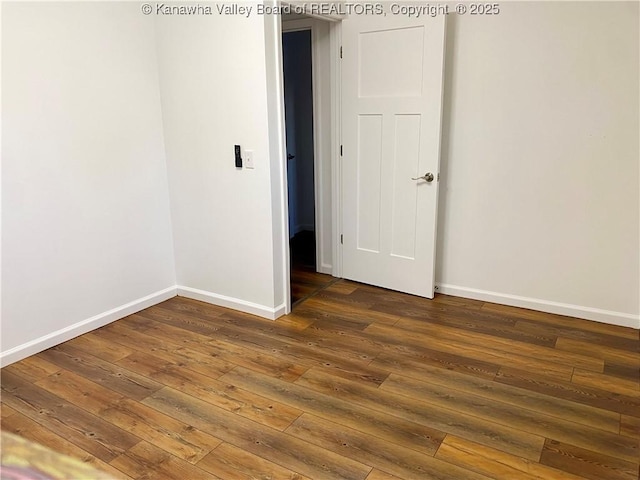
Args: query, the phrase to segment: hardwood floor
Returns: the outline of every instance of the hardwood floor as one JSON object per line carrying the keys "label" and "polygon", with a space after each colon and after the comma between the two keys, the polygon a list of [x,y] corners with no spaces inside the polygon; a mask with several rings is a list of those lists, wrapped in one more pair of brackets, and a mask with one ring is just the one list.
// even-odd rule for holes
{"label": "hardwood floor", "polygon": [[290,244],[291,270],[291,302],[294,307],[321,290],[336,282],[336,279],[330,275],[318,273],[316,267],[316,253],[315,232],[304,231],[299,233],[291,239]]}
{"label": "hardwood floor", "polygon": [[467,479],[638,479],[640,434],[639,337],[636,330],[441,295],[431,301],[342,280],[321,286],[289,315],[275,322],[177,297],[2,369],[2,428],[94,465],[118,478],[143,479]]}
{"label": "hardwood floor", "polygon": [[319,273],[315,271],[315,267],[299,266],[294,266],[291,270],[291,297],[292,305],[295,309],[296,306],[325,288],[336,282],[336,279],[330,275]]}

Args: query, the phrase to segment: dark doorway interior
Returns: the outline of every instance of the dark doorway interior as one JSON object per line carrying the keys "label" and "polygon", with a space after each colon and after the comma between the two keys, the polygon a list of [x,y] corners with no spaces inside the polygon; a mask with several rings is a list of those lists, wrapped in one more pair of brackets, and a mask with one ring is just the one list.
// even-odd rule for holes
{"label": "dark doorway interior", "polygon": [[331,276],[316,273],[316,238],[315,215],[314,172],[313,101],[312,78],[312,57],[311,30],[303,30],[283,33],[283,51],[285,112],[287,147],[287,170],[291,271],[291,296],[293,305],[312,294],[333,280]]}
{"label": "dark doorway interior", "polygon": [[295,235],[290,241],[291,267],[291,301],[293,306],[303,301],[337,280],[329,275],[318,273],[315,266],[315,236],[313,232],[303,231]]}

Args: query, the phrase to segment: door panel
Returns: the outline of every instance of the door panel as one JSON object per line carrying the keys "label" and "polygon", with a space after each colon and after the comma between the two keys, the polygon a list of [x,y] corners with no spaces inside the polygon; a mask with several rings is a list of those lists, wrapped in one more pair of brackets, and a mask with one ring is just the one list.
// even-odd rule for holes
{"label": "door panel", "polygon": [[[342,165],[343,231],[343,277],[358,281],[431,298],[434,287],[434,265],[440,145],[444,43],[444,17],[410,19],[393,16],[361,16],[349,17],[343,21],[342,99],[343,151]],[[412,180],[428,172],[434,175],[434,181]]]}
{"label": "door panel", "polygon": [[382,115],[363,115],[358,117],[358,148],[359,154],[357,160],[359,174],[356,187],[358,192],[357,205],[358,212],[357,219],[357,244],[359,249],[378,253],[380,248],[381,177],[382,154],[381,150],[382,138]]}
{"label": "door panel", "polygon": [[418,177],[421,115],[395,115],[395,134],[394,143],[393,170],[391,228],[391,255],[402,257],[413,260],[415,258],[417,211],[417,190],[411,177]]}
{"label": "door panel", "polygon": [[417,96],[421,94],[422,86],[422,69],[424,34],[423,27],[417,27],[361,32],[358,39],[359,97]]}

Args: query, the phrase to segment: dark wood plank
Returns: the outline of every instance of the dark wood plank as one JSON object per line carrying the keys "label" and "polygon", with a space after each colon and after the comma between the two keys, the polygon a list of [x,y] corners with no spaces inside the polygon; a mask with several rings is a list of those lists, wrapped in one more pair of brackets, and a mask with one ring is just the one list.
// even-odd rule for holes
{"label": "dark wood plank", "polygon": [[640,418],[626,415],[621,415],[620,426],[620,434],[626,436],[640,439]]}
{"label": "dark wood plank", "polygon": [[458,317],[458,321],[452,322],[453,317],[448,313],[434,315],[432,314],[425,319],[408,317],[401,319],[395,326],[411,330],[418,329],[425,331],[427,334],[431,330],[436,329],[444,331],[456,332],[460,335],[469,338],[480,338],[489,339],[493,342],[500,343],[518,342],[523,346],[528,347],[532,347],[536,346],[553,348],[558,337],[542,333],[537,333],[533,334],[516,330],[511,326],[505,326],[500,328],[492,327],[493,323],[489,321],[478,320],[464,322],[465,312],[457,312]]}
{"label": "dark wood plank", "polygon": [[[148,328],[152,321],[137,314],[132,314],[118,321],[117,324],[126,326],[133,329],[143,332]],[[113,323],[101,328],[109,329]],[[102,329],[98,329],[98,331]]]}
{"label": "dark wood plank", "polygon": [[208,336],[215,335],[220,326],[216,321],[222,315],[207,318],[203,318],[198,314],[193,314],[188,311],[175,311],[170,309],[166,309],[158,305],[137,313],[141,317],[185,329],[197,333]]}
{"label": "dark wood plank", "polygon": [[107,341],[99,336],[89,333],[75,338],[65,343],[80,351],[97,357],[108,362],[113,363],[120,359],[125,357],[133,352],[133,350],[116,342]]}
{"label": "dark wood plank", "polygon": [[226,309],[212,305],[211,304],[180,296],[172,298],[155,306],[170,310],[179,313],[189,313],[203,319],[210,318],[215,318],[225,313]]}
{"label": "dark wood plank", "polygon": [[572,382],[579,385],[604,389],[609,392],[630,396],[640,396],[640,385],[637,381],[622,379],[618,377],[597,373],[592,371],[575,368],[572,378]]}
{"label": "dark wood plank", "polygon": [[10,365],[2,369],[3,372],[13,373],[31,381],[35,382],[59,371],[60,367],[45,360],[40,356],[32,356],[26,358],[19,362]]}
{"label": "dark wood plank", "polygon": [[568,382],[558,381],[516,369],[503,367],[496,376],[495,380],[502,383],[575,402],[619,413],[640,417],[640,398],[610,393],[605,390],[581,386]]}
{"label": "dark wood plank", "polygon": [[140,443],[129,449],[121,455],[111,461],[111,465],[125,472],[136,479],[155,480],[224,480],[160,449],[145,441],[141,441]]}
{"label": "dark wood plank", "polygon": [[5,419],[5,418],[15,414],[18,413],[16,410],[10,407],[4,403],[0,403],[0,419]]}
{"label": "dark wood plank", "polygon": [[358,288],[359,284],[342,279],[326,288],[327,291],[329,291],[346,295],[350,294]]}
{"label": "dark wood plank", "polygon": [[260,351],[225,341],[224,338],[210,339],[201,335],[175,327],[157,325],[147,330],[146,334],[156,338],[163,342],[178,342],[192,350],[207,354],[217,359],[286,380],[292,381],[299,377],[312,364],[299,358],[282,355],[276,351],[260,349]]}
{"label": "dark wood plank", "polygon": [[284,326],[290,329],[303,330],[312,324],[313,324],[313,320],[301,316],[296,313],[297,312],[293,312],[288,315],[283,316],[275,320],[275,322]]}
{"label": "dark wood plank", "polygon": [[64,370],[38,383],[40,387],[99,417],[176,456],[192,463],[196,463],[222,442],[221,441],[190,426],[178,421],[138,402],[126,398],[80,376]]}
{"label": "dark wood plank", "polygon": [[[388,373],[382,370],[366,365],[384,349],[384,344],[359,332],[355,332],[349,329],[336,329],[321,325],[313,325],[301,331],[284,330],[273,328],[269,322],[259,321],[252,323],[246,322],[244,318],[229,318],[229,324],[237,336],[244,338],[254,338],[257,333],[276,341],[284,341],[292,347],[283,346],[284,349],[298,348],[300,344],[304,344],[306,349],[313,349],[314,353],[307,353],[305,359],[315,354],[324,367],[328,359],[340,369],[337,375],[366,383],[378,385],[387,377]],[[282,346],[270,342],[269,346]],[[220,333],[226,334],[226,329]]]}
{"label": "dark wood plank", "polygon": [[[393,327],[412,332],[419,332],[427,336],[471,345],[482,346],[506,353],[517,351],[519,355],[535,359],[542,358],[546,361],[567,365],[576,368],[584,368],[599,372],[603,372],[604,361],[584,355],[567,352],[559,351],[554,348],[528,343],[514,338],[508,339],[474,331],[470,332],[458,328],[454,328],[444,325],[435,325],[424,322],[409,321],[401,320]],[[551,347],[555,345],[556,340],[554,337]]]}
{"label": "dark wood plank", "polygon": [[305,343],[298,343],[287,340],[283,340],[276,337],[253,332],[249,329],[244,329],[236,327],[225,327],[217,333],[228,342],[265,353],[277,354],[280,358],[286,358],[295,363],[308,366],[322,366],[334,369],[334,374],[358,381],[367,381],[378,385],[387,377],[387,372],[366,365],[372,360],[368,357],[362,358],[356,353],[350,352],[342,354],[335,347],[319,348],[320,345],[309,345]]}
{"label": "dark wood plank", "polygon": [[[244,342],[249,340],[270,349],[275,348],[308,358],[314,355],[324,360],[331,357],[336,367],[366,369],[366,364],[370,362],[373,349],[361,342],[359,350],[354,350],[348,342],[341,340],[339,336],[331,338],[303,330],[287,328],[281,324],[238,312],[224,314],[212,323],[212,328],[216,328],[216,337],[232,338]],[[202,340],[205,341],[207,335],[203,335]],[[189,314],[181,314],[180,317],[184,317]]]}
{"label": "dark wood plank", "polygon": [[448,371],[453,371],[493,380],[499,369],[499,365],[480,361],[457,355],[424,348],[407,347],[400,342],[395,352],[379,354],[370,366],[393,372],[399,372],[410,371],[417,374],[426,367],[427,371],[432,367],[442,368]]}
{"label": "dark wood plank", "polygon": [[20,413],[15,415],[2,421],[2,429],[10,432],[51,449],[57,452],[79,460],[87,464],[96,469],[108,474],[115,479],[128,480],[132,478],[74,444],[61,436],[54,433],[28,417]]}
{"label": "dark wood plank", "polygon": [[282,431],[289,426],[303,411],[255,394],[248,390],[238,388],[234,385],[204,376],[181,366],[167,362],[147,354],[137,352],[121,360],[119,364],[172,388],[196,397],[218,407],[259,423]]}
{"label": "dark wood plank", "polygon": [[604,374],[617,377],[636,382],[640,382],[640,368],[631,367],[614,364],[609,362],[605,361]]}
{"label": "dark wood plank", "polygon": [[556,348],[564,351],[581,354],[604,360],[602,361],[639,369],[640,367],[640,354],[636,351],[630,351],[596,344],[584,341],[559,337],[556,343]]}
{"label": "dark wood plank", "polygon": [[[606,431],[570,421],[554,416],[491,399],[484,396],[468,393],[448,387],[395,375],[389,378],[380,388],[384,390],[404,395],[408,398],[417,398],[429,406],[430,414],[434,412],[434,406],[462,411],[470,415],[547,438],[551,438],[594,450],[598,452],[631,461],[635,460],[639,454],[637,441],[610,431]],[[303,375],[297,382],[301,382],[315,373],[313,369]],[[466,437],[470,440],[490,446],[485,442]],[[460,433],[451,432],[464,438]]]}
{"label": "dark wood plank", "polygon": [[546,332],[537,331],[533,332],[522,331],[515,328],[515,321],[480,309],[471,309],[464,307],[421,299],[420,304],[385,300],[385,296],[372,293],[363,294],[359,290],[350,295],[351,298],[358,298],[367,299],[372,303],[371,310],[402,315],[402,323],[413,324],[417,326],[429,324],[447,326],[464,331],[487,334],[496,339],[503,338],[542,346],[553,347],[557,337]]}
{"label": "dark wood plank", "polygon": [[529,480],[582,480],[583,478],[566,472],[489,447],[448,434],[436,454],[437,458],[477,473],[486,475],[490,478]]}
{"label": "dark wood plank", "polygon": [[374,468],[368,476],[367,476],[366,480],[397,480],[400,478],[395,476],[379,470],[375,469]]}
{"label": "dark wood plank", "polygon": [[40,353],[39,356],[60,367],[73,372],[133,399],[138,400],[142,399],[161,388],[160,384],[149,379],[126,370],[73,347],[65,343]]}
{"label": "dark wood plank", "polygon": [[435,303],[440,303],[442,304],[460,307],[469,310],[479,310],[485,305],[484,301],[461,297],[459,297],[437,293],[438,288],[436,286],[436,293],[432,301]]}
{"label": "dark wood plank", "polygon": [[346,310],[352,309],[357,310],[369,310],[374,306],[375,302],[368,299],[363,299],[356,295],[360,289],[349,295],[345,295],[329,290],[324,290],[315,295],[313,299],[321,300],[342,306]]}
{"label": "dark wood plank", "polygon": [[254,480],[267,480],[271,479],[294,480],[310,480],[309,478],[285,468],[277,464],[228,443],[223,443],[198,463],[198,467],[223,479]]}
{"label": "dark wood plank", "polygon": [[146,399],[144,403],[188,423],[249,452],[264,458],[268,458],[288,469],[313,478],[332,479],[365,479],[371,468],[353,460],[314,446],[289,435],[254,422],[221,409],[199,399],[166,387]]}
{"label": "dark wood plank", "polygon": [[[464,408],[459,408],[454,404],[444,407],[442,402],[425,401],[422,397],[412,397],[401,395],[387,389],[377,389],[336,378],[319,369],[312,368],[299,378],[295,383],[324,394],[331,395],[372,410],[397,416],[411,422],[431,428],[437,431],[454,434],[528,459],[537,460],[545,439],[538,434],[527,432],[476,416]],[[463,399],[461,394],[458,399]]]}
{"label": "dark wood plank", "polygon": [[292,278],[291,289],[291,299],[292,305],[299,303],[305,299],[309,297],[319,290],[319,287],[315,285],[302,282],[298,279],[297,281]]}
{"label": "dark wood plank", "polygon": [[489,477],[476,475],[448,463],[403,447],[376,437],[364,434],[356,430],[305,413],[299,418],[287,429],[287,433],[329,450],[360,461],[381,470],[404,478],[437,479],[442,480],[455,478],[476,479],[485,479]]}
{"label": "dark wood plank", "polygon": [[[524,320],[520,320],[516,322],[515,329],[521,332],[527,332],[531,334],[551,334],[557,337],[576,340],[583,341],[596,345],[607,346],[613,348],[631,352],[639,353],[639,343],[637,338],[629,338],[581,329],[577,327],[563,326],[558,326]],[[580,325],[579,319],[575,324]]]}
{"label": "dark wood plank", "polygon": [[436,308],[447,308],[443,305],[438,305],[430,299],[404,293],[396,291],[372,286],[364,284],[358,284],[358,288],[350,295],[352,301],[360,302],[372,306],[381,303],[397,304],[407,308],[425,309]]}
{"label": "dark wood plank", "polygon": [[553,440],[546,440],[540,460],[541,464],[550,466],[593,480],[638,480],[638,465],[636,456],[636,462],[624,461],[617,458],[604,455],[568,444]]}
{"label": "dark wood plank", "polygon": [[[316,272],[315,266],[302,265],[295,261],[295,253],[292,249],[292,254],[293,260],[291,270],[291,296],[292,306],[303,301],[338,281],[338,279],[326,274]],[[315,247],[312,252],[309,252],[311,256],[315,256]]]}
{"label": "dark wood plank", "polygon": [[363,330],[372,323],[372,319],[368,316],[362,316],[359,313],[351,318],[343,313],[334,313],[326,309],[313,305],[307,303],[316,300],[311,299],[296,306],[293,312],[297,315],[308,320],[310,325],[313,323],[321,325],[338,327],[344,329],[356,330],[360,331]]}
{"label": "dark wood plank", "polygon": [[24,379],[19,377],[12,373],[3,373],[2,378],[3,401],[16,410],[103,461],[108,462],[140,441],[139,438],[71,404]]}
{"label": "dark wood plank", "polygon": [[574,367],[518,354],[516,350],[511,352],[490,348],[479,343],[475,344],[457,341],[450,339],[441,340],[437,337],[428,337],[419,335],[414,332],[378,324],[374,324],[365,329],[366,333],[374,335],[378,338],[387,338],[392,339],[396,342],[401,341],[400,348],[405,350],[410,346],[418,350],[426,347],[430,349],[453,355],[457,355],[478,361],[498,365],[508,365],[539,374],[541,373],[551,378],[569,381]]}
{"label": "dark wood plank", "polygon": [[551,346],[556,337],[547,335],[531,334],[516,331],[512,328],[516,321],[507,318],[503,315],[496,315],[481,309],[485,302],[443,295],[436,295],[433,299],[429,299],[364,285],[359,287],[349,295],[349,301],[354,302],[359,302],[375,312],[392,314],[398,316],[405,321],[428,322],[434,324],[448,325],[470,331],[484,332],[497,336],[502,336],[547,346]]}
{"label": "dark wood plank", "polygon": [[279,324],[253,318],[248,319],[244,316],[231,315],[225,316],[226,327],[240,333],[259,334],[279,341],[283,341],[295,346],[303,344],[314,349],[319,349],[327,355],[337,355],[356,363],[368,363],[381,349],[380,345],[356,332],[350,333],[346,330],[341,333],[329,331],[320,331],[307,328],[301,331],[281,328]]}
{"label": "dark wood plank", "polygon": [[553,314],[532,310],[509,306],[490,303],[485,303],[482,308],[483,311],[495,313],[506,318],[514,320],[525,320],[532,321],[551,328],[560,326],[572,329],[575,328],[589,332],[601,333],[607,335],[613,335],[633,340],[638,341],[638,330],[630,328],[613,325],[571,317]]}
{"label": "dark wood plank", "polygon": [[160,339],[153,335],[149,328],[143,333],[115,323],[111,328],[88,334],[87,336],[97,336],[113,345],[125,345],[129,350],[129,354],[140,352],[151,354],[164,360],[184,366],[204,375],[216,378],[235,367],[235,364],[220,358],[213,352],[202,349],[198,350],[189,348],[178,341],[174,341],[170,336]]}
{"label": "dark wood plank", "polygon": [[362,330],[372,323],[377,323],[390,325],[394,325],[402,317],[396,315],[380,312],[376,312],[366,308],[356,308],[348,304],[341,304],[339,301],[326,299],[320,296],[316,296],[296,307],[295,313],[322,323],[330,324],[330,323],[343,325],[346,328],[350,328],[356,330]]}
{"label": "dark wood plank", "polygon": [[640,344],[639,331],[565,317],[442,295],[430,300],[343,280],[316,283],[315,272],[308,269],[295,274],[302,288],[318,288],[290,314],[274,322],[179,296],[2,369],[1,427],[93,464],[117,478],[153,479],[194,478],[265,480],[277,478],[304,479],[347,478],[375,480],[416,480],[420,478],[468,478],[540,479],[638,478],[640,431]]}
{"label": "dark wood plank", "polygon": [[588,406],[547,395],[456,372],[426,365],[416,368],[409,365],[403,365],[404,368],[399,368],[394,371],[385,382],[383,386],[395,384],[400,387],[403,381],[409,389],[411,384],[406,378],[418,380],[417,386],[420,387],[423,382],[454,392],[458,391],[479,396],[516,407],[530,410],[562,419],[614,433],[619,433],[619,414],[605,410]]}
{"label": "dark wood plank", "polygon": [[225,375],[223,379],[230,383],[241,386],[266,397],[282,402],[325,419],[412,449],[432,456],[437,449],[445,434],[437,430],[404,420],[395,416],[362,407],[358,407],[345,400],[304,388],[298,385],[286,383],[242,368],[237,368]]}

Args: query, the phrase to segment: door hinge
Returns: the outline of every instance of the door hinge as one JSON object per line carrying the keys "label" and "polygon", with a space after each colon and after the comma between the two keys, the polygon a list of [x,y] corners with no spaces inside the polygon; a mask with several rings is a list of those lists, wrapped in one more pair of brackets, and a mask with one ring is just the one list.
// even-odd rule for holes
{"label": "door hinge", "polygon": [[343,145],[341,145],[340,148],[340,156],[343,156]]}
{"label": "door hinge", "polygon": [[340,47],[340,57],[342,60],[343,56],[343,49],[341,45]]}
{"label": "door hinge", "polygon": [[340,237],[340,243],[343,244],[343,234],[341,234]]}

